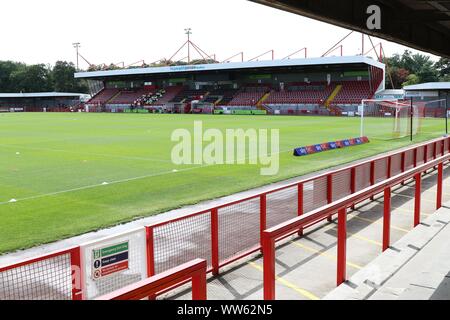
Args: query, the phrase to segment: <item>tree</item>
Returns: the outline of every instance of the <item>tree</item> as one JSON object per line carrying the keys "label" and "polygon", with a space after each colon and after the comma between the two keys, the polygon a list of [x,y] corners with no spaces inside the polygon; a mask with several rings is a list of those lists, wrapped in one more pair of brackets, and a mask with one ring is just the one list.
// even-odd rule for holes
{"label": "tree", "polygon": [[51,71],[49,67],[43,64],[36,64],[38,65],[23,66],[11,73],[10,77],[10,81],[14,84],[16,88],[15,92],[41,92],[50,91],[53,89],[51,83]]}
{"label": "tree", "polygon": [[54,91],[59,92],[70,92],[81,93],[89,91],[86,84],[80,80],[74,78],[74,73],[77,71],[73,63],[64,61],[57,61],[55,65],[52,70],[52,79]]}
{"label": "tree", "polygon": [[11,61],[0,61],[0,92],[17,92],[17,88],[14,82],[11,81],[11,74],[25,67],[25,65],[24,64]]}
{"label": "tree", "polygon": [[[395,54],[391,57],[386,59],[386,63],[390,67],[392,75],[394,87],[398,88],[405,84],[413,84],[427,82],[435,82],[440,80],[440,74],[437,67],[439,65],[434,63],[429,56],[417,53],[417,55],[406,49],[402,55]],[[442,67],[445,71],[445,63],[442,63]],[[386,82],[390,83],[389,77]]]}
{"label": "tree", "polygon": [[441,58],[437,63],[436,61],[435,67],[438,73],[440,82],[441,81],[450,81],[450,59],[446,58]]}
{"label": "tree", "polygon": [[420,83],[420,79],[417,75],[413,74],[412,74],[407,77],[407,81],[401,85],[404,86],[402,87],[406,86],[418,84]]}

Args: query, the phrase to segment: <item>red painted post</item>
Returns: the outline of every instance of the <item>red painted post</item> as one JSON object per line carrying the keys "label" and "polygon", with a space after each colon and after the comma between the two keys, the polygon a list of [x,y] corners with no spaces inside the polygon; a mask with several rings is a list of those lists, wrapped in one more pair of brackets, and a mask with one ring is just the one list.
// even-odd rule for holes
{"label": "red painted post", "polygon": [[385,189],[384,194],[384,209],[383,230],[383,252],[387,250],[389,248],[390,244],[390,235],[391,207],[391,188],[389,187]]}
{"label": "red painted post", "polygon": [[405,172],[406,162],[406,152],[402,152],[401,157],[401,171],[402,173]]}
{"label": "red painted post", "polygon": [[413,162],[413,166],[416,167],[417,167],[418,157],[418,148],[416,148],[414,149]]}
{"label": "red painted post", "polygon": [[416,227],[420,224],[421,200],[421,175],[420,173],[415,176],[416,183],[415,194],[415,199],[414,218],[414,227]]}
{"label": "red painted post", "polygon": [[428,145],[425,145],[424,148],[424,163],[427,163],[428,161]]}
{"label": "red painted post", "polygon": [[72,300],[83,300],[83,273],[84,271],[81,265],[81,248],[77,247],[70,252],[71,265],[72,275]]}
{"label": "red painted post", "polygon": [[338,252],[337,259],[337,286],[339,286],[346,281],[346,262],[347,228],[347,208],[341,208],[338,213],[338,244],[337,248]]}
{"label": "red painted post", "polygon": [[204,272],[197,272],[196,274],[192,276],[192,300],[196,301],[200,301],[207,300],[207,288],[206,273]]}
{"label": "red painted post", "polygon": [[438,171],[437,180],[438,178],[437,185],[437,202],[436,209],[439,210],[442,206],[443,188],[443,163],[440,163],[438,166]]}
{"label": "red painted post", "polygon": [[263,270],[264,300],[275,300],[275,271],[276,273],[275,266],[275,245],[274,240],[270,239],[270,234],[264,232],[263,237]]}
{"label": "red painted post", "polygon": [[[370,165],[370,184],[371,186],[375,185],[375,163],[373,160]],[[371,198],[372,202],[375,198],[373,195]]]}
{"label": "red painted post", "polygon": [[[298,216],[302,216],[304,213],[304,204],[303,200],[304,196],[304,185],[305,184],[302,183],[298,184]],[[300,228],[298,234],[299,236],[303,236],[304,235],[304,231],[303,228],[304,227]]]}
{"label": "red painted post", "polygon": [[[351,194],[354,194],[356,191],[356,169],[357,168],[353,167],[351,169],[351,184],[350,186],[351,190]],[[353,205],[352,208],[352,210],[355,210],[355,205]]]}
{"label": "red painted post", "polygon": [[[406,164],[406,152],[402,152],[401,155],[401,171],[402,173],[405,172]],[[405,181],[402,181],[401,185],[405,185]]]}
{"label": "red painted post", "polygon": [[146,230],[146,235],[147,255],[147,277],[151,277],[155,275],[154,254],[154,231],[153,227],[147,225]]}
{"label": "red painted post", "polygon": [[387,178],[391,178],[392,164],[392,157],[390,156],[388,157],[387,172]]}
{"label": "red painted post", "polygon": [[266,230],[267,226],[267,196],[268,195],[264,194],[260,196],[260,239],[261,249],[262,247],[262,240],[263,232]]}
{"label": "red painted post", "polygon": [[217,276],[219,273],[219,237],[218,233],[219,228],[218,217],[218,210],[219,209],[215,208],[211,210],[211,247],[211,253],[212,271],[213,275]]}
{"label": "red painted post", "polygon": [[[327,177],[327,200],[328,204],[329,204],[333,202],[333,196],[332,192],[333,188],[333,175],[331,174],[330,173]],[[333,220],[333,219],[332,215],[330,215],[327,220],[329,221],[327,222],[332,222]]]}

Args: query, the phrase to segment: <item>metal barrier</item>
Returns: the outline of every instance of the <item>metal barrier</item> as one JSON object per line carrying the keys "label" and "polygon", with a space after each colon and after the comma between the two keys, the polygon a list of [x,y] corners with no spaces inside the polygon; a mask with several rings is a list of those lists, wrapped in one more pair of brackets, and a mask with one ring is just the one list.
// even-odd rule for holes
{"label": "metal barrier", "polygon": [[450,138],[446,137],[421,144],[405,150],[382,156],[340,169],[325,173],[273,190],[179,218],[147,226],[149,250],[148,260],[150,275],[156,274],[193,259],[200,258],[207,260],[209,273],[218,274],[221,268],[261,249],[262,234],[264,230],[324,206],[391,177],[428,162],[450,152]]}
{"label": "metal barrier", "polygon": [[[276,189],[179,218],[151,225],[134,231],[136,234],[126,238],[130,233],[117,235],[115,243],[106,238],[92,244],[74,248],[9,266],[0,267],[0,299],[91,299],[111,292],[121,287],[164,272],[198,258],[206,260],[208,273],[219,274],[220,268],[262,249],[262,242],[264,230],[308,213],[397,175],[435,159],[439,156],[450,152],[450,138],[446,137],[430,141],[410,148],[322,174]],[[128,250],[127,255],[128,264],[119,266],[130,271],[114,276],[109,275],[103,279],[100,271],[91,266],[95,261],[91,256],[94,252],[105,249],[105,246],[125,245],[126,241]],[[318,221],[314,221],[300,226],[297,233],[302,234],[303,230]],[[104,274],[115,271],[122,271],[109,268],[105,268]],[[323,219],[331,219],[333,212]],[[125,259],[125,252],[122,252],[120,258]],[[82,266],[79,260],[82,253]]]}
{"label": "metal barrier", "polygon": [[443,164],[450,159],[450,153],[429,162],[408,170],[355,193],[335,201],[321,208],[315,210],[303,216],[296,218],[264,231],[262,236],[264,268],[264,300],[275,300],[275,253],[276,249],[275,245],[278,240],[302,230],[306,226],[316,223],[329,217],[333,214],[338,213],[337,266],[337,286],[346,281],[346,262],[347,224],[347,217],[348,209],[357,203],[371,198],[380,193],[384,193],[383,237],[383,251],[388,250],[390,243],[391,188],[402,183],[406,180],[413,178],[415,179],[415,197],[414,220],[414,227],[420,224],[421,194],[421,184],[422,174],[428,170],[437,166],[438,170],[437,181],[437,190],[436,209],[440,209],[442,205]]}
{"label": "metal barrier", "polygon": [[187,280],[192,281],[192,300],[206,300],[207,296],[206,285],[207,264],[205,260],[197,259],[175,268],[126,287],[109,294],[100,297],[95,300],[139,300],[149,298],[153,299],[160,293],[170,287],[172,289],[182,284]]}
{"label": "metal barrier", "polygon": [[0,300],[27,300],[31,299],[38,300],[82,300],[82,295],[81,270],[80,247],[75,247],[27,260],[15,264],[0,268]]}

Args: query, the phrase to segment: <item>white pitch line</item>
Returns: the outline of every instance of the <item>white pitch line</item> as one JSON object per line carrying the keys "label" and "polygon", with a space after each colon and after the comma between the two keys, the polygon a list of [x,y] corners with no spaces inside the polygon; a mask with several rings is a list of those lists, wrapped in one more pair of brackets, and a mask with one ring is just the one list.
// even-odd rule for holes
{"label": "white pitch line", "polygon": [[[204,165],[182,169],[175,172],[173,171],[166,171],[153,174],[135,177],[119,180],[109,182],[105,186],[105,182],[97,184],[75,188],[45,194],[15,199],[17,203],[18,202],[37,199],[67,193],[100,187],[103,187],[111,185],[116,184],[150,178],[169,174],[173,174],[212,166],[216,166],[218,164],[207,164],[209,165]],[[275,154],[287,153],[286,152],[292,152],[292,148],[288,150],[282,151]],[[10,200],[5,202],[0,202],[0,205],[11,204]],[[250,160],[256,157],[246,157],[245,160]]]}
{"label": "white pitch line", "polygon": [[60,149],[44,148],[31,147],[14,145],[10,145],[0,144],[0,147],[4,147],[9,148],[16,149],[16,148],[28,150],[42,151],[57,152],[74,154],[83,155],[87,155],[113,158],[129,160],[154,161],[168,163],[173,163],[169,160],[167,160],[152,158],[141,157],[121,156],[108,154],[94,153],[87,153],[65,150]]}

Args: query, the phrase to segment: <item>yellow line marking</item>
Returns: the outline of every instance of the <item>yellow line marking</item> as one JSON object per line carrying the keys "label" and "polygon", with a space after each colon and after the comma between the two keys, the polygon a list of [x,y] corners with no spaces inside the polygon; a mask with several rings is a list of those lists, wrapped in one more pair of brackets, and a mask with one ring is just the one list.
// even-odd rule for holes
{"label": "yellow line marking", "polygon": [[[352,233],[347,231],[347,236],[348,234],[349,238],[354,238],[360,240],[382,247],[382,243],[379,242],[368,238],[358,234]],[[338,232],[338,230],[336,226],[332,226],[332,227],[324,231],[334,230],[332,231]]]}
{"label": "yellow line marking", "polygon": [[[431,193],[436,194],[437,192],[437,188],[436,190],[433,186],[432,190],[431,188],[424,190],[422,190],[422,193]],[[415,189],[415,186],[411,186],[405,185],[404,187],[410,188],[411,189]],[[450,193],[443,192],[443,195],[450,196]],[[450,187],[450,185],[446,185],[444,184],[445,186]],[[395,193],[393,193],[399,195],[401,194]]]}
{"label": "yellow line marking", "polygon": [[[337,260],[337,257],[333,255],[329,254],[305,245],[298,243],[294,241],[289,242],[293,244],[295,244],[294,245],[307,251],[309,251],[332,260],[335,261]],[[356,269],[362,269],[362,267],[354,263],[347,261],[347,265],[352,267]]]}
{"label": "yellow line marking", "polygon": [[347,232],[347,233],[351,238],[355,238],[361,240],[375,245],[381,247],[383,246],[382,243],[379,242],[368,238],[360,235]]}
{"label": "yellow line marking", "polygon": [[[364,218],[354,215],[351,215],[349,214],[351,217],[356,219],[359,220],[371,223],[379,224],[383,224],[380,221]],[[411,231],[403,228],[402,228],[394,226],[391,225],[391,228],[402,232],[407,233]]]}
{"label": "yellow line marking", "polygon": [[[391,207],[392,211],[399,210],[397,211],[401,211],[405,212],[401,214],[404,214],[408,213],[414,214],[414,210],[408,209],[397,207]],[[425,213],[421,212],[421,215],[427,216],[431,216],[432,214]]]}
{"label": "yellow line marking", "polygon": [[[295,291],[304,297],[305,297],[311,300],[319,300],[321,299],[312,293],[304,289],[300,288],[292,283],[278,276],[275,276],[277,281],[284,285],[285,286]],[[263,267],[253,262],[249,262],[248,264],[254,268],[262,272],[263,272]]]}
{"label": "yellow line marking", "polygon": [[[404,197],[410,199],[415,199],[415,197],[410,196],[397,193],[393,193],[394,195]],[[430,203],[435,203],[435,200],[425,199],[427,198],[421,197],[422,202],[423,201],[432,202]]]}

